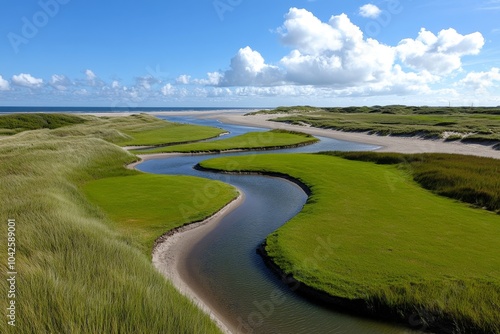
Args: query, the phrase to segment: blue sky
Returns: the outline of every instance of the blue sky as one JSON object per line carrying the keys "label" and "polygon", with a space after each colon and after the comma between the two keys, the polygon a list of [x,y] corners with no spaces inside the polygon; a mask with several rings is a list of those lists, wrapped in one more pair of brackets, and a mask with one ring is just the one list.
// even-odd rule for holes
{"label": "blue sky", "polygon": [[46,0],[17,2],[1,0],[0,21],[0,105],[140,107],[145,106],[181,106],[260,107],[297,104],[332,106],[390,104],[439,105],[500,105],[500,0],[412,0],[375,0],[371,1],[321,0],[286,1],[266,0],[224,0],[144,1]]}

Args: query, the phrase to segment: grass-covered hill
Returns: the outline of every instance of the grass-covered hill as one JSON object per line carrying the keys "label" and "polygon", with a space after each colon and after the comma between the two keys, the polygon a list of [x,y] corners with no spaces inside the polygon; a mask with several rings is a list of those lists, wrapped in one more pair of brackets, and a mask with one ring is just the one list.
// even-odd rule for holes
{"label": "grass-covered hill", "polygon": [[75,115],[60,114],[40,113],[35,113],[31,114],[27,113],[20,113],[18,114],[9,114],[0,116],[0,135],[12,135],[26,130],[49,129],[54,129],[69,125],[85,123],[85,119]]}
{"label": "grass-covered hill", "polygon": [[[180,138],[169,133],[176,126],[146,115],[129,117],[101,118],[86,116],[76,116],[74,124],[61,125],[68,119],[66,115],[51,115],[52,122],[62,126],[48,130],[44,124],[0,139],[0,219],[6,223],[9,218],[16,221],[16,327],[9,326],[5,317],[0,323],[0,333],[220,333],[211,319],[177,291],[151,264],[150,254],[154,239],[174,227],[203,218],[217,211],[236,196],[235,190],[228,185],[191,177],[173,177],[149,175],[126,169],[125,165],[138,159],[111,142],[135,144],[134,140],[152,143],[150,134],[155,133],[155,141],[185,141],[191,139],[188,131]],[[193,210],[178,211],[182,204],[192,206],[192,191],[202,192],[207,187],[219,189],[218,197]],[[7,254],[5,250],[0,256],[0,271],[7,273]],[[1,279],[0,286],[1,291],[8,291],[7,280]],[[6,311],[8,298],[0,298],[0,307]],[[33,114],[34,120],[26,120],[31,124],[38,122],[39,116]],[[98,197],[104,193],[108,202],[102,203]],[[214,128],[212,134],[221,131]]]}

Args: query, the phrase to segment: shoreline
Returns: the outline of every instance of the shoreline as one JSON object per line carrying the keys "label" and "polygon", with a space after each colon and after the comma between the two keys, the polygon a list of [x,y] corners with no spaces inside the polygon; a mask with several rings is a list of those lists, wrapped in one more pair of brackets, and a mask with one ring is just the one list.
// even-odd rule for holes
{"label": "shoreline", "polygon": [[372,135],[360,132],[345,132],[336,130],[294,125],[270,121],[271,118],[279,117],[279,115],[254,115],[248,116],[232,114],[207,115],[207,118],[216,118],[223,122],[246,126],[260,127],[272,129],[281,129],[301,132],[317,136],[327,137],[334,139],[373,145],[382,147],[377,152],[390,152],[411,154],[418,153],[441,153],[458,154],[479,156],[500,159],[500,151],[496,150],[489,146],[456,142],[446,142],[442,140],[421,139],[417,137],[408,137],[386,136]]}
{"label": "shoreline", "polygon": [[[411,154],[418,153],[441,153],[471,155],[500,159],[500,150],[495,150],[491,146],[473,143],[451,142],[446,142],[441,139],[424,139],[410,136],[406,137],[402,136],[384,136],[368,134],[363,132],[348,132],[330,129],[324,129],[307,126],[292,125],[269,120],[281,116],[278,114],[268,114],[244,116],[253,110],[232,109],[230,110],[196,111],[170,112],[146,112],[155,116],[195,116],[200,118],[217,119],[225,123],[270,129],[280,129],[303,132],[315,136],[320,136],[340,140],[372,145],[381,146],[375,151],[384,152],[390,152]],[[137,112],[121,112],[117,113],[79,113],[82,115],[89,115],[107,117],[127,116],[137,114]]]}
{"label": "shoreline", "polygon": [[[237,188],[238,196],[232,200],[219,210],[210,216],[203,220],[190,222],[170,230],[166,232],[155,240],[152,251],[152,263],[156,270],[166,278],[176,289],[180,293],[187,298],[195,305],[210,317],[223,333],[228,334],[234,333],[234,329],[230,324],[231,322],[222,314],[209,306],[209,303],[192,288],[193,283],[182,278],[187,276],[182,268],[181,263],[182,259],[191,251],[192,246],[201,240],[216,227],[223,217],[238,207],[245,199],[245,195],[241,190]],[[127,165],[126,168],[135,170],[137,165],[149,160],[170,157],[187,155],[182,153],[160,153],[156,154],[138,156],[140,160]]]}
{"label": "shoreline", "polygon": [[217,325],[223,333],[233,333],[230,323],[223,315],[212,308],[209,305],[202,297],[196,293],[187,280],[183,279],[186,275],[182,275],[180,268],[181,261],[189,252],[192,246],[202,239],[217,226],[221,219],[227,214],[236,208],[243,202],[245,197],[243,193],[238,190],[239,195],[220,210],[204,220],[187,224],[169,231],[163,235],[156,239],[152,252],[152,264],[167,280],[173,284],[175,288],[209,316]]}

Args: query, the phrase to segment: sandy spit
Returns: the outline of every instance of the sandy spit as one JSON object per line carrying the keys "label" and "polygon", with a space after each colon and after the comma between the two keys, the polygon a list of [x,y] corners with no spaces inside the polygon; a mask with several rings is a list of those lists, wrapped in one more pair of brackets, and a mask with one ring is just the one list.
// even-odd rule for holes
{"label": "sandy spit", "polygon": [[493,149],[489,146],[478,144],[466,144],[458,142],[446,142],[443,140],[435,140],[421,139],[413,137],[380,136],[376,135],[370,135],[366,133],[347,132],[288,124],[270,121],[269,119],[279,117],[279,115],[257,115],[245,116],[241,114],[229,114],[215,114],[206,117],[216,118],[223,122],[234,124],[267,128],[274,129],[281,129],[299,131],[313,135],[348,141],[374,145],[382,147],[377,151],[384,152],[411,153],[448,153],[479,156],[500,159],[500,151]]}

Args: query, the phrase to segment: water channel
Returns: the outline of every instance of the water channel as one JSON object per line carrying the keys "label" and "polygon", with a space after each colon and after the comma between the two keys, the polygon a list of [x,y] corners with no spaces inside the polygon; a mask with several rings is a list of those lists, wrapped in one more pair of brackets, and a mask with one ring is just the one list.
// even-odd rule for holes
{"label": "water channel", "polygon": [[[149,160],[136,167],[145,172],[160,174],[190,175],[220,180],[239,188],[245,195],[245,200],[240,206],[226,216],[222,220],[208,235],[192,248],[182,265],[190,280],[196,282],[193,286],[198,294],[208,301],[209,306],[233,320],[231,325],[241,333],[326,333],[387,334],[420,333],[399,326],[361,318],[337,312],[310,302],[289,290],[264,264],[260,256],[256,254],[256,249],[268,235],[285,223],[300,211],[307,197],[300,187],[284,179],[262,176],[236,175],[225,175],[197,171],[192,168],[200,161],[221,155],[198,155]],[[319,143],[305,147],[276,151],[272,153],[297,152],[315,152],[329,150],[374,150],[376,146],[347,142],[321,137]],[[265,131],[262,129],[223,124],[215,120],[180,117],[168,117],[170,121],[185,122],[222,127],[234,135],[240,134],[250,131]],[[223,155],[257,154],[271,153],[272,152],[232,153]]]}

